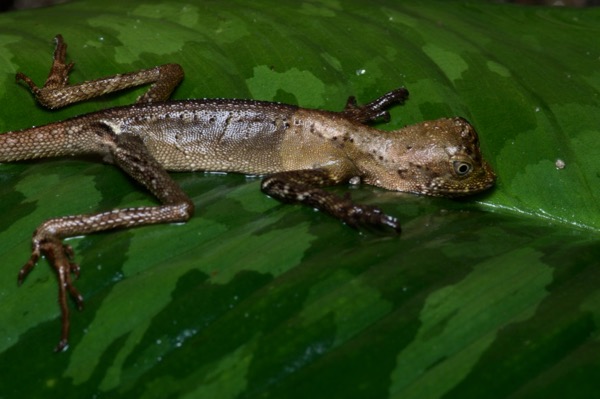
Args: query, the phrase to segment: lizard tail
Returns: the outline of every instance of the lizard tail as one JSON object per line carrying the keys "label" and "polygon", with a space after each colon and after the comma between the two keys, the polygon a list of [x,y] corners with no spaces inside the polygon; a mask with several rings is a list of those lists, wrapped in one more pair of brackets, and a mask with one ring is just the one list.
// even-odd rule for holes
{"label": "lizard tail", "polygon": [[6,132],[0,135],[0,162],[8,162],[53,157],[69,156],[83,153],[80,143],[85,143],[85,140],[75,140],[77,134],[81,136],[83,132],[77,132],[75,127],[72,124],[64,122],[59,122],[46,125],[22,130]]}

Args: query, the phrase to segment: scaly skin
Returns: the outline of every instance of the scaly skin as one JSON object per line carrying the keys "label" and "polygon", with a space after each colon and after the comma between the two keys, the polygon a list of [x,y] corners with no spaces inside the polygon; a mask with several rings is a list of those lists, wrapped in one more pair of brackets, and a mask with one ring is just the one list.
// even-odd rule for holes
{"label": "scaly skin", "polygon": [[301,203],[324,211],[353,227],[363,225],[386,226],[400,232],[399,222],[376,207],[356,204],[348,196],[340,197],[326,191],[321,187],[356,181],[393,190],[440,196],[457,196],[477,193],[492,186],[496,176],[482,158],[476,132],[463,118],[447,118],[425,122],[389,132],[375,129],[365,124],[378,118],[389,119],[388,107],[405,101],[409,93],[403,88],[392,91],[362,107],[350,96],[343,112],[331,112],[275,103],[246,100],[202,100],[166,101],[184,76],[180,65],[168,64],[145,70],[69,85],[68,76],[74,64],[65,62],[66,45],[59,34],[50,75],[41,89],[21,72],[16,78],[26,83],[40,104],[50,108],[57,108],[104,94],[144,84],[151,84],[150,89],[131,106],[117,107],[46,125],[0,135],[0,163],[37,158],[98,154],[104,161],[115,164],[159,199],[162,205],[112,210],[94,214],[68,216],[44,221],[33,234],[31,257],[19,273],[18,282],[22,283],[41,256],[45,256],[57,273],[59,284],[59,302],[62,314],[62,330],[57,352],[68,347],[69,321],[68,294],[81,309],[84,300],[72,283],[71,274],[79,275],[79,268],[73,261],[73,250],[61,242],[64,238],[119,228],[128,228],[152,224],[187,221],[195,211],[193,202],[170,177],[167,171],[218,171],[265,175],[261,187],[263,192],[283,202]]}

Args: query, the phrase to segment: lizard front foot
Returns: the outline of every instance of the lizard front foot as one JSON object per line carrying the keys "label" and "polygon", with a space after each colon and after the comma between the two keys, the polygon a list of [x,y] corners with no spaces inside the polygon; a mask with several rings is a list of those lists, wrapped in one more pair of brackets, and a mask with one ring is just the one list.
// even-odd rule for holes
{"label": "lizard front foot", "polygon": [[362,225],[379,226],[386,226],[394,229],[397,233],[401,233],[401,226],[397,218],[387,215],[379,208],[374,206],[357,204],[350,199],[349,192],[343,197],[335,201],[330,211],[331,214],[353,228],[358,228]]}
{"label": "lizard front foot", "polygon": [[60,239],[53,236],[41,238],[37,237],[38,233],[35,233],[32,243],[32,254],[30,258],[20,271],[18,277],[18,284],[21,285],[25,279],[33,269],[41,256],[45,256],[50,264],[56,271],[59,282],[58,299],[61,312],[61,338],[54,350],[58,352],[66,350],[68,346],[68,340],[70,324],[69,315],[69,310],[67,302],[67,291],[80,311],[83,307],[83,297],[75,287],[72,281],[71,274],[79,277],[80,269],[78,265],[72,262],[74,254],[72,248],[68,245],[62,243]]}
{"label": "lizard front foot", "polygon": [[345,108],[341,113],[347,118],[355,121],[359,123],[366,123],[374,121],[381,118],[384,122],[388,122],[390,119],[390,115],[387,109],[395,104],[403,104],[408,97],[409,94],[407,89],[403,88],[399,88],[389,92],[367,104],[360,106],[357,105],[356,97],[350,96],[347,101]]}

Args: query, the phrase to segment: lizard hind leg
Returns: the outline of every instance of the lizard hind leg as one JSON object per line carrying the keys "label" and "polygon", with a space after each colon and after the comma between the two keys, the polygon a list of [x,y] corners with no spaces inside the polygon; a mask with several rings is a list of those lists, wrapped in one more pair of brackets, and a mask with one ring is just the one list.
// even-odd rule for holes
{"label": "lizard hind leg", "polygon": [[16,80],[25,82],[40,105],[50,109],[61,108],[74,103],[83,101],[121,90],[150,84],[149,89],[137,99],[137,103],[148,103],[168,100],[174,90],[182,80],[184,75],[183,70],[179,64],[166,64],[147,69],[90,80],[77,84],[69,84],[69,74],[75,63],[66,63],[66,52],[67,46],[61,35],[56,35],[55,40],[56,45],[49,75],[43,87],[39,87],[26,75],[20,72],[16,74]]}
{"label": "lizard hind leg", "polygon": [[32,240],[32,252],[31,257],[19,273],[18,280],[20,284],[33,269],[40,257],[45,256],[48,262],[55,271],[58,278],[58,295],[61,314],[61,337],[55,351],[61,351],[67,348],[70,327],[69,316],[68,295],[73,298],[78,308],[82,308],[83,304],[82,296],[74,286],[71,275],[79,276],[79,268],[73,261],[73,252],[70,246],[63,244],[62,240],[66,238],[122,228],[128,228],[161,223],[186,222],[194,212],[194,205],[191,200],[145,148],[140,138],[129,134],[124,134],[114,138],[114,142],[108,146],[113,162],[131,177],[144,186],[159,199],[162,205],[117,209],[97,213],[66,216],[48,220],[41,224],[34,233]]}

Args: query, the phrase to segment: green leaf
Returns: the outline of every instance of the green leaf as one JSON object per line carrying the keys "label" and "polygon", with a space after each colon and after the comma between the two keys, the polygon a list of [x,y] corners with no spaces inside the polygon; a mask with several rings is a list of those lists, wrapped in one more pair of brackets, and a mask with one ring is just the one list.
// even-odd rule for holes
{"label": "green leaf", "polygon": [[93,1],[0,15],[0,131],[15,130],[133,101],[142,89],[49,112],[36,106],[28,91],[13,82],[17,70],[41,84],[49,70],[54,34],[63,33],[75,66],[72,83],[175,61],[183,66],[187,75],[174,98],[231,97],[280,101],[339,111],[350,94],[363,103],[401,85],[412,92],[407,105],[392,109],[392,122],[377,127],[392,129],[417,121],[455,115],[467,117],[479,131],[482,149],[498,175],[498,186],[487,194],[458,201],[388,192],[370,187],[333,189],[339,193],[351,190],[356,201],[378,205],[403,220],[403,235],[353,230],[325,215],[302,207],[282,205],[260,193],[258,179],[230,174],[179,173],[174,178],[194,200],[198,212],[188,224],[156,226],[69,239],[83,270],[76,284],[86,299],[84,312],[72,311],[71,349],[56,356],[50,352],[58,340],[60,317],[56,300],[56,278],[43,260],[20,288],[16,284],[17,271],[29,257],[31,233],[45,218],[154,203],[114,167],[85,160],[52,160],[0,165],[0,250],[4,271],[0,277],[0,397],[103,397],[442,398],[589,398],[597,392],[599,372],[600,279],[598,234],[600,229],[600,10],[509,6],[479,1],[309,1],[301,3],[273,1]]}

